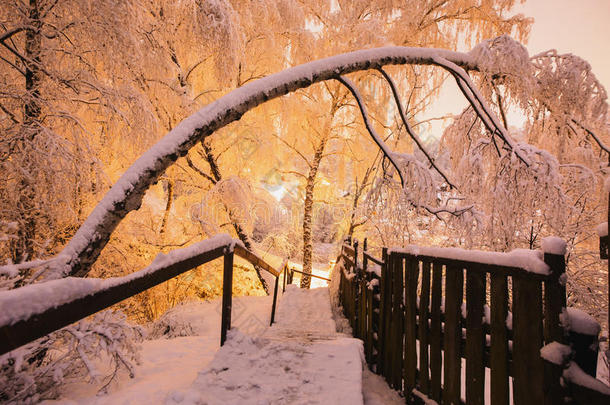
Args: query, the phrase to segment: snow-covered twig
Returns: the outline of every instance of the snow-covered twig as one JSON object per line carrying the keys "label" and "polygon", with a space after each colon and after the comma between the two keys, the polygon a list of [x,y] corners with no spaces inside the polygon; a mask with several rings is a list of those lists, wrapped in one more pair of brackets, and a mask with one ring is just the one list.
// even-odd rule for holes
{"label": "snow-covered twig", "polygon": [[606,154],[610,155],[610,150],[593,131],[586,127],[581,123],[572,117],[571,120],[572,122],[577,125],[589,135],[592,137],[597,144]]}
{"label": "snow-covered twig", "polygon": [[470,79],[467,73],[461,67],[450,61],[446,60],[440,56],[434,56],[433,59],[435,63],[445,69],[453,75],[459,87],[464,95],[469,101],[484,124],[492,134],[492,137],[497,134],[509,147],[522,162],[528,166],[530,165],[529,160],[524,156],[520,152],[519,146],[513,141],[507,131],[503,126],[479,93],[475,86]]}

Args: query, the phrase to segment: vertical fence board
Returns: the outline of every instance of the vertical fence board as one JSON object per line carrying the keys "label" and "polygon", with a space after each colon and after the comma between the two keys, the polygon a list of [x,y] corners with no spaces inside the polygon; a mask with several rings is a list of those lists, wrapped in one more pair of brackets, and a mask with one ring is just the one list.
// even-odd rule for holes
{"label": "vertical fence board", "polygon": [[445,318],[444,341],[444,374],[443,403],[451,405],[460,405],[461,387],[461,357],[460,348],[462,337],[462,331],[460,322],[461,318],[461,307],[463,299],[463,268],[449,265],[446,270],[445,299]]}
{"label": "vertical fence board", "polygon": [[420,391],[427,395],[430,395],[429,352],[428,346],[429,344],[429,317],[430,295],[430,262],[423,262],[422,265],[421,290],[420,288],[418,333],[419,339],[419,379]]}
{"label": "vertical fence board", "polygon": [[379,359],[379,353],[381,349],[379,346],[379,341],[381,330],[379,326],[381,323],[380,319],[381,313],[380,303],[381,293],[381,288],[380,290],[381,282],[380,277],[375,273],[371,273],[371,280],[376,280],[371,291],[371,305],[370,309],[371,315],[371,328],[370,332],[371,336],[371,365],[377,373],[379,369],[378,363]]}
{"label": "vertical fence board", "polygon": [[540,350],[542,343],[542,317],[541,284],[538,280],[531,280],[521,277],[513,277],[513,388],[515,405],[532,404],[540,404],[544,402],[543,388],[544,376],[543,362],[540,356]]}
{"label": "vertical fence board", "polygon": [[403,348],[404,335],[403,328],[404,323],[403,284],[404,259],[395,254],[396,258],[393,262],[394,266],[393,271],[392,315],[392,367],[392,387],[399,391],[402,390]]}
{"label": "vertical fence board", "polygon": [[380,297],[379,302],[379,324],[378,333],[378,350],[376,368],[376,373],[385,376],[384,366],[385,368],[384,358],[386,349],[385,340],[385,320],[387,316],[387,304],[385,304],[387,297],[386,289],[387,279],[387,270],[389,263],[385,248],[384,249],[382,257],[384,261],[384,264],[381,268],[381,276],[379,282]]}
{"label": "vertical fence board", "polygon": [[222,314],[221,315],[221,338],[220,345],[223,346],[227,336],[227,332],[231,327],[232,297],[232,288],[233,270],[234,254],[231,248],[231,252],[225,251],[224,257],[223,276]]}
{"label": "vertical fence board", "polygon": [[366,304],[368,297],[368,289],[366,283],[366,271],[362,270],[360,273],[360,282],[358,283],[360,291],[359,301],[360,305],[358,312],[358,318],[360,330],[360,337],[365,343],[367,340],[367,336],[366,331],[367,325],[366,308]]}
{"label": "vertical fence board", "polygon": [[366,352],[368,364],[372,366],[373,362],[374,334],[373,315],[374,317],[373,301],[373,297],[375,293],[372,283],[374,273],[368,272],[366,275],[366,281],[365,288],[367,289],[366,302],[366,317],[367,321],[366,338]]}
{"label": "vertical fence board", "polygon": [[441,380],[442,358],[441,350],[442,344],[442,328],[441,313],[442,291],[442,265],[435,262],[433,265],[432,282],[431,303],[430,357],[430,375],[431,379],[430,386],[430,398],[440,403],[441,399]]}
{"label": "vertical fence board", "polygon": [[508,286],[506,276],[498,274],[492,273],[491,278],[490,300],[491,320],[490,330],[491,338],[490,359],[491,379],[490,377],[491,399],[492,405],[509,405],[509,372],[508,367],[509,363],[508,350],[508,338],[506,321],[508,313]]}
{"label": "vertical fence board", "polygon": [[405,337],[404,350],[404,367],[403,372],[405,384],[404,392],[406,399],[410,397],[412,391],[416,386],[417,360],[417,348],[416,344],[417,336],[417,326],[416,322],[417,310],[417,292],[419,269],[419,261],[414,257],[408,257],[406,260],[404,289],[405,297],[405,302],[404,333]]}
{"label": "vertical fence board", "polygon": [[483,310],[485,299],[485,272],[467,269],[466,296],[466,306],[467,310],[466,323],[466,392],[466,403],[470,405],[484,405],[485,380],[484,353],[485,349],[485,334],[483,328]]}
{"label": "vertical fence board", "polygon": [[388,254],[388,264],[386,265],[384,301],[385,305],[384,310],[384,342],[383,346],[384,352],[384,357],[383,361],[384,363],[383,374],[386,378],[386,381],[390,382],[391,358],[392,338],[391,334],[392,312],[392,299],[394,264],[395,259],[393,254]]}
{"label": "vertical fence board", "polygon": [[[567,342],[564,330],[560,321],[560,314],[565,310],[566,302],[565,269],[565,256],[559,255],[544,253],[544,260],[550,268],[550,278],[544,282],[544,339],[547,344],[555,341],[564,344]],[[544,383],[545,405],[549,405],[562,402],[564,394],[564,389],[560,383],[561,377],[563,370],[561,365],[544,362]]]}

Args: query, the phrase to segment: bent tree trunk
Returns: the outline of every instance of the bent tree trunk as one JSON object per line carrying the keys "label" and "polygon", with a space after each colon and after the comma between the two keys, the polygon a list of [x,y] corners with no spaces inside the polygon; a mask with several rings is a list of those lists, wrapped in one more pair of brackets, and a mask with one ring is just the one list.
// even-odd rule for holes
{"label": "bent tree trunk", "polygon": [[320,142],[315,151],[314,158],[307,177],[305,195],[303,225],[303,273],[300,286],[302,288],[310,288],[311,282],[312,264],[313,249],[312,240],[312,229],[313,203],[315,183],[319,167],[328,138],[325,136]]}
{"label": "bent tree trunk", "polygon": [[69,276],[85,276],[109,240],[112,233],[129,212],[140,208],[145,191],[179,158],[186,155],[197,143],[217,130],[238,119],[246,112],[265,102],[319,82],[338,78],[342,75],[364,70],[377,69],[386,65],[410,64],[427,65],[439,65],[439,58],[466,69],[476,69],[478,61],[472,54],[456,52],[446,50],[403,47],[387,47],[352,52],[307,63],[246,84],[201,109],[184,120],[146,152],[124,173],[94,209],[64,249],[46,265],[44,277],[48,279]]}

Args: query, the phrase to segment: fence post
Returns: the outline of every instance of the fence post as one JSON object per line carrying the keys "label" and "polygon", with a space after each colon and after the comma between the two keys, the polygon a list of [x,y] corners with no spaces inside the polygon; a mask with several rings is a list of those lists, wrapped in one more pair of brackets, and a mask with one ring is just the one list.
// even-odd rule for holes
{"label": "fence post", "polygon": [[274,322],[275,314],[276,310],[277,294],[279,280],[279,276],[277,276],[275,280],[274,292],[272,308],[270,324],[270,326],[272,326]]}
{"label": "fence post", "polygon": [[[553,254],[544,252],[544,262],[550,267],[550,274],[548,279],[544,283],[544,340],[546,344],[557,342],[561,344],[567,344],[567,339],[566,332],[563,327],[560,318],[562,313],[567,315],[566,304],[566,294],[565,259],[564,255]],[[561,381],[563,370],[563,364],[554,364],[544,360],[544,403],[549,405],[563,402],[565,397],[564,389],[561,385]]]}
{"label": "fence post", "polygon": [[376,373],[386,377],[386,364],[385,357],[387,348],[386,347],[386,327],[388,306],[387,303],[388,265],[388,250],[385,246],[382,249],[382,258],[383,264],[381,268],[380,287],[379,319],[378,338],[378,345],[379,347],[377,356]]}
{"label": "fence post", "polygon": [[223,346],[227,336],[227,332],[231,327],[232,290],[233,263],[234,255],[233,249],[227,248],[226,247],[224,255],[223,282],[222,307],[221,324],[221,338],[220,345]]}
{"label": "fence post", "polygon": [[358,241],[356,240],[354,240],[354,273],[358,273]]}
{"label": "fence post", "polygon": [[360,272],[360,283],[359,281],[360,291],[359,298],[361,301],[359,306],[360,324],[360,338],[365,342],[365,348],[368,347],[368,335],[367,330],[368,318],[367,313],[368,293],[369,293],[367,285],[368,278],[367,267],[367,259],[365,255],[367,247],[367,238],[365,238],[363,243],[362,256],[363,256],[362,263],[362,269]]}
{"label": "fence post", "polygon": [[285,293],[287,273],[287,262],[283,269],[283,293]]}

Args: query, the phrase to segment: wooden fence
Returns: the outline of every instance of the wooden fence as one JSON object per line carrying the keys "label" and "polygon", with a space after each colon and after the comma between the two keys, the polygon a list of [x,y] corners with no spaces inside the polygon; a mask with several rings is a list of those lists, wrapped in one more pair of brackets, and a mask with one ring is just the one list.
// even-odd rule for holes
{"label": "wooden fence", "polygon": [[[124,300],[181,274],[220,257],[224,258],[221,328],[221,346],[226,341],[227,331],[231,326],[233,260],[235,254],[275,276],[274,296],[271,311],[271,323],[274,322],[279,277],[287,263],[283,264],[279,271],[226,235],[221,235],[199,245],[179,250],[173,259],[169,253],[169,259],[159,264],[154,263],[147,268],[127,276],[105,280],[87,278],[83,279],[64,279],[29,285],[21,288],[0,293],[0,306],[5,313],[11,312],[3,317],[4,322],[0,322],[0,355],[12,350]],[[45,302],[48,297],[46,304],[38,305],[34,310],[28,305],[28,301]],[[58,300],[55,296],[54,290],[63,289],[66,293]]]}
{"label": "wooden fence", "polygon": [[[591,342],[598,338],[565,331],[560,320],[565,313],[565,261],[563,255],[543,254],[549,272],[534,272],[515,265],[485,263],[474,261],[456,259],[456,250],[430,249],[435,254],[421,254],[415,249],[402,251],[383,249],[381,260],[367,253],[365,240],[361,265],[358,261],[358,244],[343,245],[340,257],[340,300],[355,337],[364,340],[365,356],[372,370],[383,376],[391,387],[404,393],[408,403],[423,403],[423,399],[431,399],[440,404],[483,404],[487,401],[493,405],[524,404],[562,404],[569,400],[577,404],[610,403],[607,389],[592,390],[590,386],[602,382],[562,381],[567,364],[576,364],[594,375],[597,356],[590,353],[592,346],[573,344],[579,340]],[[542,358],[540,349],[552,342],[567,345],[572,344],[571,356],[552,362]],[[490,388],[486,399],[486,384]]]}

